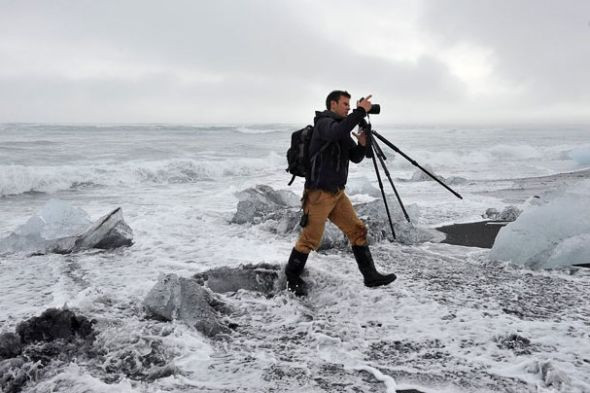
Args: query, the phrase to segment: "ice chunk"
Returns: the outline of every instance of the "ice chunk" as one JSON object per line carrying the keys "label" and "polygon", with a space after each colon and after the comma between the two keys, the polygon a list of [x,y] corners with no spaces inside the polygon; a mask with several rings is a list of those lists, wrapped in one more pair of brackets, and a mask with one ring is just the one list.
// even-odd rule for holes
{"label": "ice chunk", "polygon": [[494,208],[490,208],[486,210],[482,217],[485,218],[498,221],[508,221],[510,222],[515,221],[522,212],[522,210],[515,206],[511,205],[512,206],[508,206],[501,212]]}
{"label": "ice chunk", "polygon": [[275,190],[271,187],[264,185],[257,185],[256,187],[250,188],[240,192],[237,195],[239,199],[236,213],[231,222],[240,224],[249,223],[259,223],[261,217],[277,210],[300,205],[299,197],[293,192],[285,190]]}
{"label": "ice chunk", "polygon": [[46,241],[54,239],[70,237],[77,235],[83,231],[91,224],[91,220],[86,212],[80,208],[76,208],[64,201],[53,199],[46,203],[43,207],[24,224],[16,229],[14,232],[4,239],[0,239],[0,252],[6,252],[35,251],[40,249]]}
{"label": "ice chunk", "polygon": [[552,268],[590,262],[590,214],[588,214],[588,196],[590,192],[590,181],[586,180],[552,196],[546,197],[544,203],[528,206],[515,222],[509,224],[500,231],[490,254],[492,259],[510,261],[535,268]]}
{"label": "ice chunk", "polygon": [[569,152],[569,157],[576,162],[581,165],[590,165],[590,145],[586,145],[586,146],[577,147]]}
{"label": "ice chunk", "polygon": [[117,208],[93,224],[84,210],[72,206],[66,202],[57,200],[51,200],[36,214],[7,237],[0,240],[0,253],[24,252],[45,253],[49,252],[60,253],[68,253],[90,248],[111,249],[132,244],[133,235],[131,229],[124,220],[121,208]]}
{"label": "ice chunk", "polygon": [[55,199],[51,199],[33,216],[23,225],[16,230],[15,233],[27,236],[34,236],[38,235],[42,238],[47,240],[79,234],[91,224],[91,219],[85,211],[79,208],[74,207],[67,202]]}

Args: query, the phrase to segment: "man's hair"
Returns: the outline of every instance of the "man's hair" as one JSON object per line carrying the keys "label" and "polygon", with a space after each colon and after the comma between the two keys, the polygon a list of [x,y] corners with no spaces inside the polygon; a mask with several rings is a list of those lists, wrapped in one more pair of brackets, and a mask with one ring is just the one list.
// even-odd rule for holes
{"label": "man's hair", "polygon": [[346,91],[338,90],[334,90],[336,91],[333,91],[327,96],[326,101],[326,106],[329,111],[330,109],[330,102],[333,101],[338,102],[341,97],[344,96],[350,99],[351,95]]}

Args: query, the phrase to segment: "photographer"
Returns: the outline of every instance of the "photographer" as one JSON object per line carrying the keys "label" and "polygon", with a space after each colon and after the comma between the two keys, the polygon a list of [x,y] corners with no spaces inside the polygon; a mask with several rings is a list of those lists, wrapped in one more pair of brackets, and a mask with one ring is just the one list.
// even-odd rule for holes
{"label": "photographer", "polygon": [[350,135],[355,126],[367,124],[364,119],[372,107],[370,96],[357,102],[357,108],[349,115],[351,95],[347,92],[338,90],[330,93],[326,99],[327,110],[316,113],[314,120],[314,129],[309,152],[311,159],[309,172],[306,178],[303,200],[304,219],[302,221],[303,228],[285,269],[289,289],[299,296],[307,295],[306,283],[300,277],[310,252],[320,245],[325,225],[326,219],[330,219],[348,238],[352,246],[353,252],[366,286],[371,287],[386,285],[397,279],[394,274],[383,275],[377,272],[367,242],[367,227],[357,216],[349,199],[344,191],[348,176],[349,161],[360,163],[370,150],[367,141],[367,136],[362,129],[358,135],[353,133],[358,141],[357,145]]}

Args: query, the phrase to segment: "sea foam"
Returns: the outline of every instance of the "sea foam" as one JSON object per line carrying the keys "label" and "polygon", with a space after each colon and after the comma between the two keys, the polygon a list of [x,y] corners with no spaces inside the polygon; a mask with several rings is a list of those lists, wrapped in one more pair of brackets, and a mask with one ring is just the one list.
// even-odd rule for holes
{"label": "sea foam", "polygon": [[200,181],[208,181],[235,176],[246,176],[259,174],[265,171],[277,172],[283,169],[285,159],[274,152],[265,157],[255,158],[243,158],[231,160],[193,159],[173,159],[154,161],[132,161],[121,163],[116,162],[82,165],[42,166],[0,165],[0,197],[33,192],[52,193],[59,191],[95,186],[129,186],[141,184],[161,184],[192,183]]}

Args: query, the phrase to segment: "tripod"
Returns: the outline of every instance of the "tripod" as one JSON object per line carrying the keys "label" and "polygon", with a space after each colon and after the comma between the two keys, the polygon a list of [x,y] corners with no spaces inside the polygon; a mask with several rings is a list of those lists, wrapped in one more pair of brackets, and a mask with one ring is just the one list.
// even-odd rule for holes
{"label": "tripod", "polygon": [[396,239],[396,236],[391,217],[387,200],[385,194],[381,177],[377,163],[378,160],[393,190],[407,222],[410,223],[411,221],[399,194],[394,184],[388,169],[385,163],[386,157],[383,152],[375,137],[399,154],[407,160],[460,199],[463,199],[461,195],[452,189],[443,182],[417,163],[417,162],[408,156],[376,131],[372,129],[370,122],[362,125],[363,130],[368,136],[367,142],[369,146],[368,154],[372,159],[387,214],[393,238]]}

